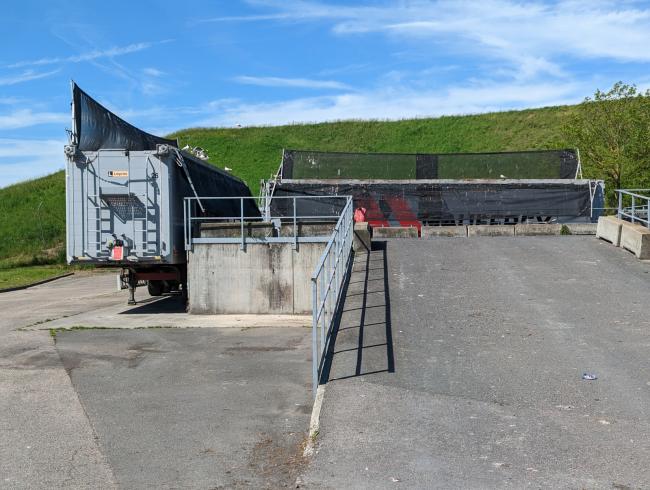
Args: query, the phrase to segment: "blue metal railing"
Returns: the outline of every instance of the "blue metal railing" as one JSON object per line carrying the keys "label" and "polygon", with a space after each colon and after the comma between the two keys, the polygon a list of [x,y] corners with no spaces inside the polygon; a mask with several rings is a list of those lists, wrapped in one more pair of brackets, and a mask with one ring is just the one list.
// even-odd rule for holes
{"label": "blue metal railing", "polygon": [[620,219],[625,219],[634,223],[638,222],[643,223],[646,227],[650,228],[650,219],[648,212],[650,205],[650,189],[617,189],[618,197],[618,202],[617,217]]}
{"label": "blue metal railing", "polygon": [[312,380],[314,397],[317,389],[326,357],[333,326],[336,320],[344,284],[349,271],[353,237],[353,203],[351,197],[347,197],[347,201],[342,213],[311,277],[312,285]]}

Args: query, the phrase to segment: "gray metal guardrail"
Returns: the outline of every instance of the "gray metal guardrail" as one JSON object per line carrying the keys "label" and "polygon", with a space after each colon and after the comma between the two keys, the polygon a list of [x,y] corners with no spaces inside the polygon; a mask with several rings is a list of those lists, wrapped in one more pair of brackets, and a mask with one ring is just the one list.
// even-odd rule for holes
{"label": "gray metal guardrail", "polygon": [[617,217],[620,219],[625,219],[634,223],[638,222],[643,223],[646,227],[650,228],[650,221],[648,213],[650,205],[650,189],[617,189],[618,201]]}
{"label": "gray metal guardrail", "polygon": [[351,197],[347,197],[347,201],[342,213],[311,277],[312,285],[312,306],[313,310],[312,325],[312,380],[314,396],[318,387],[329,345],[333,326],[336,320],[345,280],[349,272],[354,229],[353,220],[353,202]]}
{"label": "gray metal guardrail", "polygon": [[[225,243],[238,244],[244,250],[247,243],[299,243],[326,243],[325,248],[311,276],[312,294],[312,376],[314,396],[316,392],[322,372],[334,324],[337,319],[344,285],[350,271],[354,228],[353,211],[353,201],[351,196],[283,196],[271,198],[290,200],[291,208],[284,206],[285,212],[275,216],[270,215],[270,205],[265,205],[267,220],[261,221],[259,216],[253,217],[244,215],[244,199],[256,199],[252,197],[231,198],[213,197],[186,197],[184,203],[184,238],[186,250],[191,250],[194,244],[215,243]],[[198,200],[205,201],[217,199],[239,200],[240,215],[236,216],[204,216],[197,212],[194,201]],[[247,236],[247,225],[251,222],[285,224],[292,225],[292,236]],[[341,211],[335,215],[303,214],[299,212],[300,204],[309,200],[325,200],[328,204],[339,202]],[[239,236],[201,236],[200,223],[206,222],[226,223],[239,225]],[[306,223],[324,221],[336,222],[332,233],[327,235],[299,234],[298,226]]]}
{"label": "gray metal guardrail", "polygon": [[[341,217],[341,213],[333,214],[301,213],[300,209],[314,203],[326,203],[335,205],[324,208],[337,207],[342,210],[351,198],[333,195],[334,196],[283,196],[268,198],[274,201],[287,201],[287,205],[281,206],[285,212],[271,215],[269,203],[264,206],[267,211],[264,222],[257,216],[245,216],[244,200],[257,200],[253,197],[185,197],[184,202],[184,236],[185,250],[191,250],[193,244],[218,243],[229,243],[240,244],[240,249],[245,249],[247,243],[293,243],[295,248],[300,243],[323,243],[329,240],[330,235],[320,236],[307,234],[301,236],[298,230],[298,226],[305,223],[322,221],[334,223]],[[237,207],[240,211],[239,215],[231,216],[207,216],[197,210],[198,201],[205,201],[218,200],[240,202]],[[292,236],[280,236],[271,234],[267,236],[247,236],[247,224],[256,223],[268,222],[279,225],[288,224],[292,226]],[[240,230],[239,236],[212,237],[202,237],[200,231],[200,223],[239,224]]]}

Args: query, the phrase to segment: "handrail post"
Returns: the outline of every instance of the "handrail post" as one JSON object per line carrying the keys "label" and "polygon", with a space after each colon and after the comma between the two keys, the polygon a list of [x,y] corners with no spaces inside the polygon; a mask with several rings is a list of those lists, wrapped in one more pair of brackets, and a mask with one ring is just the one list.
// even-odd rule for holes
{"label": "handrail post", "polygon": [[187,222],[187,198],[183,199],[183,225],[184,241],[185,251],[189,250],[188,243]]}
{"label": "handrail post", "polygon": [[297,218],[296,201],[296,197],[293,197],[293,236],[294,240],[293,245],[293,249],[296,250],[297,248]]}
{"label": "handrail post", "polygon": [[618,196],[618,207],[617,218],[620,219],[622,218],[622,214],[623,194],[621,190],[617,190]]}
{"label": "handrail post", "polygon": [[631,207],[631,213],[632,223],[635,223],[635,219],[636,219],[635,215],[636,213],[635,200],[635,196],[632,192],[631,195],[632,200]]}
{"label": "handrail post", "polygon": [[241,250],[245,250],[245,245],[244,224],[244,199],[242,196],[240,199],[240,223],[241,243],[240,248]]}
{"label": "handrail post", "polygon": [[312,355],[312,376],[313,396],[316,396],[318,385],[318,370],[319,362],[317,328],[318,330],[318,310],[319,308],[317,296],[317,279],[312,277]]}

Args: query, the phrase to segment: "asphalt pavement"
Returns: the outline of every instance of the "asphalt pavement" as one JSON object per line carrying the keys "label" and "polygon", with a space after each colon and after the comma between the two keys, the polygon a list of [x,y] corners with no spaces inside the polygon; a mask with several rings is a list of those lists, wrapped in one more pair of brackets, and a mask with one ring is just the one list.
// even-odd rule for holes
{"label": "asphalt pavement", "polygon": [[[126,291],[117,292],[115,274],[83,273],[24,290],[0,293],[0,455],[0,488],[17,489],[85,488],[90,489],[139,488],[276,488],[294,485],[297,473],[305,462],[302,456],[311,410],[310,330],[304,327],[304,319],[254,315],[190,317],[174,297],[150,299],[143,287],[137,291],[138,306],[126,306]],[[76,329],[52,334],[49,329],[71,328]],[[87,329],[96,326],[122,327],[118,329]],[[204,328],[160,328],[192,326]]]}
{"label": "asphalt pavement", "polygon": [[[366,255],[357,255],[325,390],[315,456],[301,478],[305,488],[650,488],[650,303],[648,299],[650,265],[620,249],[591,237],[487,237],[470,239],[394,240]],[[585,373],[597,376],[595,381],[582,380]]]}
{"label": "asphalt pavement", "polygon": [[62,332],[57,335],[57,349],[94,429],[100,446],[114,474],[118,487],[132,489],[159,488],[273,488],[292,487],[304,462],[302,454],[311,412],[310,330],[304,328],[261,328],[190,329],[92,330]]}

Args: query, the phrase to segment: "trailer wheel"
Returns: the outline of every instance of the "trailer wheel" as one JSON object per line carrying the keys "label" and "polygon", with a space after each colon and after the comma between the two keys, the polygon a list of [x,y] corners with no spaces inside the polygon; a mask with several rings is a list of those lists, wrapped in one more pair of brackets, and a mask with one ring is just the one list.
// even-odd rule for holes
{"label": "trailer wheel", "polygon": [[163,282],[158,280],[149,280],[148,283],[148,291],[151,296],[161,296],[163,292]]}

